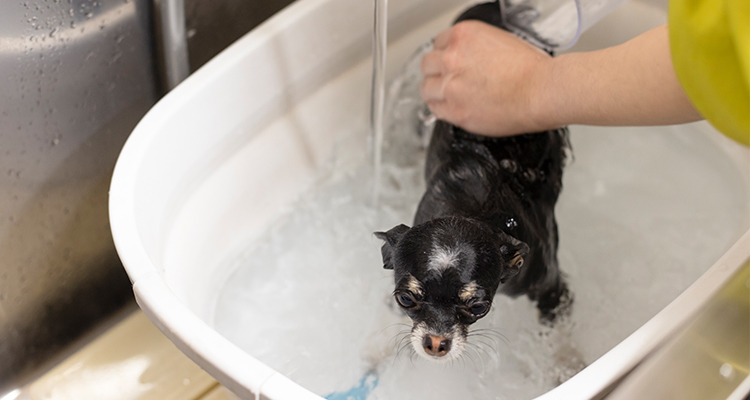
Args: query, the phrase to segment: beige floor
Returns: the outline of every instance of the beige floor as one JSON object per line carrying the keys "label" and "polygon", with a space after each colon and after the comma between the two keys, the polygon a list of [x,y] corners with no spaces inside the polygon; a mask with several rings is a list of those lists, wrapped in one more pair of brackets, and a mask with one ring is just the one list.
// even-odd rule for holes
{"label": "beige floor", "polygon": [[86,345],[19,392],[9,394],[13,400],[71,400],[76,399],[137,400],[229,400],[237,398],[227,391],[176,348],[147,318],[141,311],[137,310],[90,343]]}

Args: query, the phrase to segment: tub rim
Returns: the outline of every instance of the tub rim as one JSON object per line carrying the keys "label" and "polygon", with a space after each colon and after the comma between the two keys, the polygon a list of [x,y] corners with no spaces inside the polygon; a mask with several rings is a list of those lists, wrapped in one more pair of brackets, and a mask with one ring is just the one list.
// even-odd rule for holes
{"label": "tub rim", "polygon": [[[136,301],[147,316],[180,350],[234,393],[244,398],[299,399],[323,399],[258,360],[219,334],[182,303],[166,283],[149,256],[139,235],[135,215],[135,189],[140,165],[159,127],[194,94],[199,92],[224,70],[229,69],[239,60],[247,56],[291,23],[319,6],[332,0],[306,0],[295,2],[233,44],[192,75],[158,102],[137,125],[128,139],[117,161],[110,186],[109,213],[111,229],[116,249],[132,283]],[[750,256],[750,229],[718,261],[676,298],[638,329],[570,379],[536,398],[543,400],[558,398],[594,398],[604,393],[662,342],[689,321],[698,311],[734,274]]]}

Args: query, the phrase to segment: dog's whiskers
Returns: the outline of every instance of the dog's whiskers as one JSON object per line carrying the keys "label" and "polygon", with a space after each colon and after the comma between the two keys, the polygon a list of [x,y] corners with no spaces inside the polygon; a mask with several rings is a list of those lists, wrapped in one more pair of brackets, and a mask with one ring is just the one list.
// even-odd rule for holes
{"label": "dog's whiskers", "polygon": [[404,349],[410,347],[411,344],[409,340],[408,332],[403,331],[405,332],[402,332],[403,336],[398,341],[396,345],[397,349],[396,354],[394,358],[394,364],[396,360],[397,360]]}
{"label": "dog's whiskers", "polygon": [[[476,341],[478,343],[482,344],[487,347],[497,352],[499,352],[498,344],[492,337],[483,335],[481,334],[474,334],[476,335],[472,335],[472,340]],[[485,341],[485,340],[489,340],[494,346]]]}
{"label": "dog's whiskers", "polygon": [[466,368],[466,364],[464,354],[461,354],[460,356],[456,358],[456,362],[460,361],[461,363],[462,368],[465,370]]}
{"label": "dog's whiskers", "polygon": [[462,353],[461,356],[462,359],[467,358],[471,361],[474,366],[475,370],[479,368],[478,367],[471,353],[467,351],[466,351]]}
{"label": "dog's whiskers", "polygon": [[[474,352],[479,359],[481,363],[482,369],[483,370],[485,369],[484,358],[480,352],[476,345],[472,345],[467,348],[469,348],[474,351]],[[475,368],[479,368],[478,367],[475,361]]]}
{"label": "dog's whiskers", "polygon": [[[501,340],[506,346],[510,347],[510,340],[503,334],[496,330],[484,328],[477,329],[471,330],[468,336],[476,335],[474,336],[483,336],[488,338],[495,337]],[[493,340],[494,343],[494,339]],[[497,346],[497,342],[496,343]]]}
{"label": "dog's whiskers", "polygon": [[416,357],[417,356],[415,352],[413,350],[410,354],[410,361],[412,365],[412,366],[416,368],[416,366],[414,362],[414,360]]}
{"label": "dog's whiskers", "polygon": [[[389,347],[395,347],[398,345],[395,343],[398,339],[398,343],[399,343],[405,338],[403,337],[407,337],[410,332],[410,330],[405,329],[396,333],[388,342],[386,346]],[[391,345],[394,344],[394,346]],[[400,339],[398,338],[401,337]]]}
{"label": "dog's whiskers", "polygon": [[[478,356],[479,354],[479,350],[480,348],[478,344],[476,343],[467,343],[468,346],[467,347],[474,351]],[[481,356],[480,357],[481,359]]]}
{"label": "dog's whiskers", "polygon": [[488,343],[482,340],[476,339],[476,343],[474,345],[478,347],[478,348],[483,347],[479,345],[482,345],[492,350],[496,350],[496,347],[494,347]]}
{"label": "dog's whiskers", "polygon": [[400,351],[407,347],[411,344],[409,336],[405,333],[403,337],[399,340],[398,345]]}

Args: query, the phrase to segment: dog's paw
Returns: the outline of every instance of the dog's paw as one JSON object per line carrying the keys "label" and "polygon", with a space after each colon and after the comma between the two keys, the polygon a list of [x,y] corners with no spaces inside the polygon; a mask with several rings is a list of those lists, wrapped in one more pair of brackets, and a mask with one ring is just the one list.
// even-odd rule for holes
{"label": "dog's paw", "polygon": [[541,297],[537,303],[537,307],[540,313],[539,316],[540,323],[546,326],[554,326],[556,322],[569,316],[571,312],[574,299],[573,293],[568,290],[567,286],[563,282],[561,289],[548,293]]}

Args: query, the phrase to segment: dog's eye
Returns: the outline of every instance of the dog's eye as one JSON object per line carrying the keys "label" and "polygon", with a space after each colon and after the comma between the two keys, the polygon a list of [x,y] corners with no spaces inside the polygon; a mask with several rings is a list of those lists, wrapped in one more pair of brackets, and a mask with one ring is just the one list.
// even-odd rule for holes
{"label": "dog's eye", "polygon": [[410,308],[415,307],[416,303],[413,297],[408,293],[398,293],[395,297],[399,305],[404,308]]}
{"label": "dog's eye", "polygon": [[470,306],[469,310],[472,315],[476,317],[482,316],[488,312],[489,308],[488,304],[487,303],[479,302],[481,303],[476,303]]}

